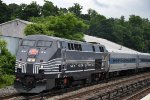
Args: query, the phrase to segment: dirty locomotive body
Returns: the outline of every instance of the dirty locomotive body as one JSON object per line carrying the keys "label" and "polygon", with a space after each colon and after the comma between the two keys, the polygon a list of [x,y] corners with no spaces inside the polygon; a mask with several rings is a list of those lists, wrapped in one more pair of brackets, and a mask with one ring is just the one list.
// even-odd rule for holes
{"label": "dirty locomotive body", "polygon": [[25,93],[38,93],[43,91],[44,90],[49,90],[55,87],[63,87],[86,82],[89,82],[102,78],[107,70],[108,63],[105,61],[108,59],[108,55],[104,46],[99,44],[95,44],[89,43],[70,40],[53,37],[42,35],[29,35],[24,38],[20,43],[19,48],[17,54],[17,56],[15,68],[15,72],[16,78],[14,83],[14,87],[19,91]]}

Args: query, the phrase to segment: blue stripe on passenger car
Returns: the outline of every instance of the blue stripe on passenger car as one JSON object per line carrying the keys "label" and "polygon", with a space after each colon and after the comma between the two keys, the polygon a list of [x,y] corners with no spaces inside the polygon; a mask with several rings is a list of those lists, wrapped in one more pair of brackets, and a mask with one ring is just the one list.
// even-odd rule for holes
{"label": "blue stripe on passenger car", "polygon": [[109,64],[115,64],[128,63],[136,63],[136,58],[110,58],[109,60]]}

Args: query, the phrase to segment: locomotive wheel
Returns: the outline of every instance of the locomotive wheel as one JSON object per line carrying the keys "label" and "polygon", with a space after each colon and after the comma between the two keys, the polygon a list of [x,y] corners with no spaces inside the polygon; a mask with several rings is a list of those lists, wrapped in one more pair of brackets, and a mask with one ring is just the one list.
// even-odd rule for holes
{"label": "locomotive wheel", "polygon": [[66,78],[62,78],[56,79],[56,87],[59,88],[63,88],[72,86],[73,78],[71,77],[64,77]]}
{"label": "locomotive wheel", "polygon": [[35,88],[35,81],[34,77],[30,76],[26,76],[23,83],[24,89],[28,91],[32,89],[33,88]]}

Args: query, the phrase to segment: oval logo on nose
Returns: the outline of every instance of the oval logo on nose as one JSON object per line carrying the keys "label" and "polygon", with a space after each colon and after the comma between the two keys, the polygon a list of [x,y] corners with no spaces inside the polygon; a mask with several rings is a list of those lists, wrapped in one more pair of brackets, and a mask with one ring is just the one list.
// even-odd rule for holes
{"label": "oval logo on nose", "polygon": [[37,55],[38,54],[38,50],[36,49],[30,49],[29,52],[30,55]]}

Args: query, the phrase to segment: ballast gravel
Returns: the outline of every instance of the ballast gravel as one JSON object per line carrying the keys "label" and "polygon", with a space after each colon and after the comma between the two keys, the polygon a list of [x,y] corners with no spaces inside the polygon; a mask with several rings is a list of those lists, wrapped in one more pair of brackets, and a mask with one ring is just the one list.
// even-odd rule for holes
{"label": "ballast gravel", "polygon": [[13,86],[8,86],[4,88],[1,88],[0,91],[0,98],[5,96],[9,96],[15,94],[19,93],[18,92]]}

